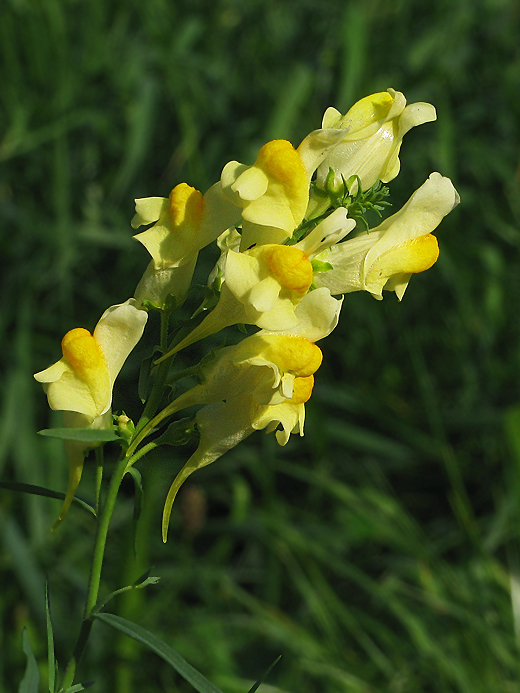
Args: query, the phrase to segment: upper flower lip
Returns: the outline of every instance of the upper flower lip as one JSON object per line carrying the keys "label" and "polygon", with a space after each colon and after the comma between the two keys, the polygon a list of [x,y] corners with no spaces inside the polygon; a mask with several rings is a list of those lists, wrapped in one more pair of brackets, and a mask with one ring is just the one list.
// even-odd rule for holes
{"label": "upper flower lip", "polygon": [[240,218],[240,211],[223,193],[222,186],[219,181],[209,189],[203,196],[199,191],[183,182],[173,189],[170,198],[143,198],[135,200],[136,214],[132,220],[132,227],[136,228],[142,225],[155,222],[152,227],[133,237],[145,246],[153,259],[155,270],[177,267],[189,262],[201,249],[213,241],[224,231],[238,222]]}
{"label": "upper flower lip", "polygon": [[221,181],[224,192],[233,203],[242,210],[242,232],[241,249],[245,250],[255,244],[281,243],[292,234],[304,218],[309,196],[309,182],[306,169],[299,154],[290,142],[283,140],[272,140],[260,149],[256,162],[250,167],[234,161],[227,163],[222,172]]}

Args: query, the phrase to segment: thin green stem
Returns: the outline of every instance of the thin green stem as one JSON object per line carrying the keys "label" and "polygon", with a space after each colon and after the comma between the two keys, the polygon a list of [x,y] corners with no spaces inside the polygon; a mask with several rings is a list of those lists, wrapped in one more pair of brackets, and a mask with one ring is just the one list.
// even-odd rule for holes
{"label": "thin green stem", "polygon": [[[159,367],[155,369],[153,386],[144,408],[143,412],[136,426],[135,432],[138,433],[148,422],[155,414],[160,404],[164,392],[166,380],[172,361],[167,361],[162,363]],[[161,349],[165,354],[168,349],[168,343],[169,321],[170,311],[166,310],[161,310],[161,320],[160,343]]]}
{"label": "thin green stem", "polygon": [[[128,448],[126,455],[128,457],[132,456],[136,448],[147,435],[162,421],[169,416],[175,413],[179,410],[178,402],[180,398],[179,398],[172,402],[154,417],[146,423],[135,437]],[[138,454],[141,456],[140,451],[134,457]],[[152,446],[152,443],[148,444]]]}
{"label": "thin green stem", "polygon": [[168,346],[168,342],[169,320],[170,312],[165,310],[161,310],[161,330],[160,343],[161,349],[165,352]]}
{"label": "thin green stem", "polygon": [[142,414],[136,426],[136,433],[138,433],[154,416],[158,408],[164,392],[165,383],[171,363],[170,359],[161,363],[157,369],[155,375],[155,379],[153,387]]}
{"label": "thin green stem", "polygon": [[173,375],[168,378],[168,386],[175,382],[189,376],[194,376],[198,374],[200,370],[200,362],[194,366],[187,368],[177,372]]}
{"label": "thin green stem", "polygon": [[117,467],[111,480],[107,496],[99,522],[94,548],[82,625],[71,658],[68,663],[62,684],[63,690],[72,685],[77,664],[81,658],[90,634],[92,624],[91,615],[97,602],[106,541],[109,526],[119,489],[126,470],[128,461],[126,457],[122,457],[119,461]]}
{"label": "thin green stem", "polygon": [[149,452],[156,447],[158,447],[156,443],[152,441],[146,445],[133,455],[127,462],[126,468],[127,470],[141,458]]}
{"label": "thin green stem", "polygon": [[100,509],[100,504],[101,488],[103,476],[104,456],[104,450],[103,446],[99,446],[99,447],[95,449],[96,463],[95,495],[95,505],[96,515],[99,515]]}
{"label": "thin green stem", "polygon": [[102,567],[107,534],[109,525],[113,512],[118,492],[124,475],[126,471],[126,460],[123,456],[119,461],[110,483],[107,497],[99,523],[94,549],[84,614],[84,619],[88,619],[96,603],[98,594]]}

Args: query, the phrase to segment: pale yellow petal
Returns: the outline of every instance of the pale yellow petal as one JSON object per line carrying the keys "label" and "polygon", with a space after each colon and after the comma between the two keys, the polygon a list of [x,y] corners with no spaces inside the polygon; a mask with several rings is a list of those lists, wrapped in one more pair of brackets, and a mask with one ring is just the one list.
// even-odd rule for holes
{"label": "pale yellow petal", "polygon": [[248,202],[255,200],[264,195],[267,190],[269,183],[269,179],[265,172],[256,166],[252,166],[244,170],[237,178],[235,182],[231,185],[231,189],[238,194],[241,200]]}
{"label": "pale yellow petal", "polygon": [[269,276],[256,283],[251,289],[248,298],[248,302],[257,312],[265,312],[272,309],[279,297],[281,287],[278,281],[273,276]]}
{"label": "pale yellow petal", "polygon": [[173,482],[168,493],[163,512],[162,531],[163,541],[167,540],[168,527],[173,503],[180,488],[186,479],[195,471],[213,462],[230,449],[239,443],[253,431],[251,424],[251,408],[247,399],[235,398],[229,402],[219,402],[205,406],[197,414],[197,424],[200,435],[199,447],[186,463]]}
{"label": "pale yellow petal", "polygon": [[323,125],[325,129],[313,130],[301,143],[298,147],[297,150],[307,173],[309,183],[314,173],[319,166],[331,150],[335,148],[345,137],[349,129],[334,129],[334,125],[327,126]]}
{"label": "pale yellow petal", "polygon": [[[100,402],[96,401],[94,398],[89,384],[83,380],[79,378],[70,365],[65,359],[61,359],[66,368],[62,372],[61,376],[58,380],[44,384],[44,390],[48,399],[49,407],[54,410],[71,411],[80,413],[93,419],[101,414],[105,408],[108,399],[108,406],[110,406],[110,397]],[[109,381],[107,372],[107,383]],[[110,396],[110,389],[108,393]]]}
{"label": "pale yellow petal", "polygon": [[139,226],[155,222],[162,216],[168,213],[169,207],[169,202],[167,198],[157,197],[151,197],[149,198],[141,198],[135,200],[135,205],[136,213],[132,220],[131,224],[133,228],[138,228]]}
{"label": "pale yellow petal", "polygon": [[134,299],[130,299],[124,303],[110,307],[101,317],[94,331],[94,338],[101,348],[104,355],[112,386],[118,374],[129,355],[141,338],[148,318],[147,312],[136,307]]}
{"label": "pale yellow petal", "polygon": [[225,271],[225,279],[228,289],[235,295],[237,299],[245,301],[248,294],[254,286],[268,276],[268,271],[267,267],[263,267],[258,258],[250,253],[237,253],[233,251],[229,251],[226,258]]}
{"label": "pale yellow petal", "polygon": [[186,258],[186,262],[180,266],[156,269],[153,260],[148,265],[135,291],[136,307],[140,307],[145,299],[159,309],[163,308],[169,295],[173,296],[177,306],[183,305],[190,287],[197,260],[198,252]]}

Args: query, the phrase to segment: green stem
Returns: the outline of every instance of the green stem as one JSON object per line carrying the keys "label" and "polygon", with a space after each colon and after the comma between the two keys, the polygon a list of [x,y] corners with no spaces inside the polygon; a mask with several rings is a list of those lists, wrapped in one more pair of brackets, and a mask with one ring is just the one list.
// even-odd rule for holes
{"label": "green stem", "polygon": [[[132,459],[142,456],[142,451],[140,451],[134,455],[134,451],[140,443],[162,420],[175,413],[179,410],[178,402],[180,398],[170,403],[170,404],[153,418],[146,423],[135,437],[129,447],[126,453],[127,457],[131,457],[133,455]],[[150,443],[141,450],[144,450],[154,443]],[[130,461],[127,466],[131,466]]]}
{"label": "green stem", "polygon": [[152,441],[146,445],[137,452],[127,461],[126,470],[127,470],[141,458],[153,449],[157,447],[156,443]]}
{"label": "green stem", "polygon": [[124,475],[126,471],[128,461],[126,457],[122,457],[118,464],[110,483],[107,498],[99,521],[93,554],[82,625],[71,658],[68,663],[62,684],[64,690],[73,684],[77,664],[81,658],[90,634],[92,624],[91,615],[97,601],[108,529],[113,512],[118,492]]}
{"label": "green stem", "polygon": [[88,619],[96,604],[99,588],[102,567],[107,534],[109,525],[113,512],[118,492],[124,475],[126,471],[126,460],[123,456],[118,464],[111,480],[106,500],[99,523],[94,549],[84,614],[84,619]]}
{"label": "green stem", "polygon": [[166,310],[161,310],[161,330],[160,343],[161,349],[165,352],[168,346],[168,342],[169,320],[170,312]]}
{"label": "green stem", "polygon": [[[154,384],[147,400],[142,414],[136,426],[135,432],[136,436],[142,428],[146,425],[155,414],[160,404],[164,392],[166,380],[172,361],[163,361],[155,370]],[[165,354],[168,349],[168,340],[169,320],[170,312],[166,310],[161,310],[161,328],[160,343],[161,349]]]}
{"label": "green stem", "polygon": [[103,476],[104,456],[104,449],[102,445],[95,449],[96,463],[95,495],[95,505],[96,515],[99,515],[100,511],[100,501],[102,480]]}
{"label": "green stem", "polygon": [[165,386],[165,382],[168,374],[171,363],[169,359],[168,361],[163,361],[158,367],[155,374],[155,379],[153,387],[142,414],[136,426],[136,434],[152,419],[156,412],[162,398]]}

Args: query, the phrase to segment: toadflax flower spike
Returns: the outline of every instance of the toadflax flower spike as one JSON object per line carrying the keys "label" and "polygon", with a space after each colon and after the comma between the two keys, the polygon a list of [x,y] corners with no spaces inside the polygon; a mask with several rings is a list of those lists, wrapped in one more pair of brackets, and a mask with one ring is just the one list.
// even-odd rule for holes
{"label": "toadflax flower spike", "polygon": [[[109,428],[111,424],[111,413],[112,391],[114,382],[126,359],[141,337],[147,320],[147,313],[137,308],[134,300],[130,299],[126,303],[114,306],[105,311],[92,334],[86,329],[76,328],[68,332],[62,340],[63,357],[52,366],[34,375],[35,379],[43,384],[50,408],[64,412],[64,423],[65,427],[101,429]],[[59,525],[66,515],[81,477],[85,454],[94,445],[67,440],[65,447],[69,462],[69,481],[65,499],[54,529]]]}

